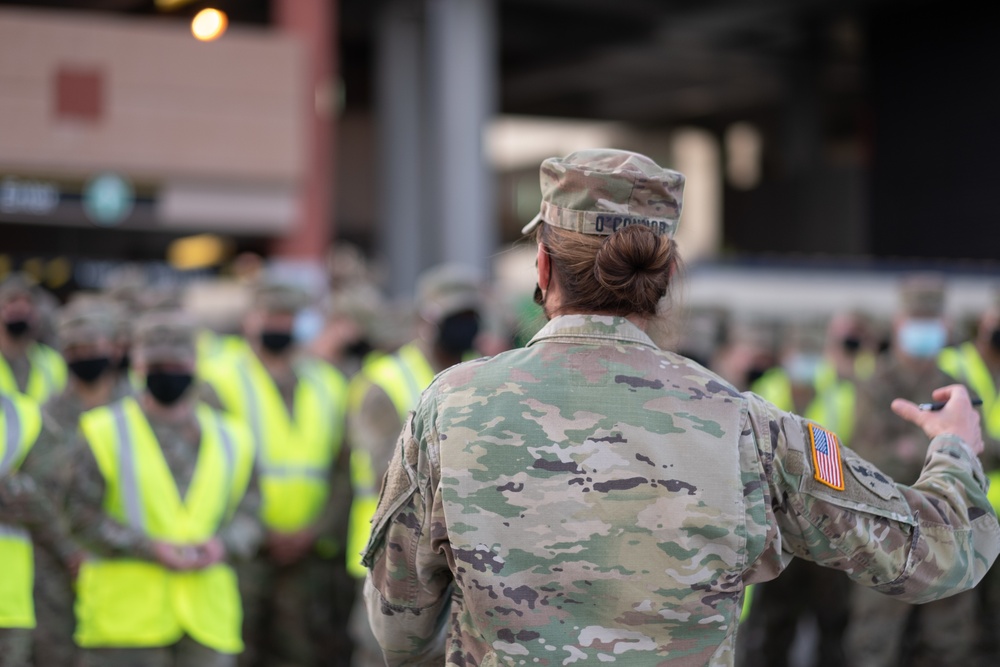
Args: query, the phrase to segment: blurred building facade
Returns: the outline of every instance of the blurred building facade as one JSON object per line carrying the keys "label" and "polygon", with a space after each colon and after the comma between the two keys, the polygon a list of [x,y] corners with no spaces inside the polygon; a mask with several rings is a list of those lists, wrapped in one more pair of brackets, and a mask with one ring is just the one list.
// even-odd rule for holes
{"label": "blurred building facade", "polygon": [[[220,233],[235,247],[295,261],[318,262],[331,240],[350,240],[381,261],[393,295],[408,294],[418,271],[442,259],[488,265],[538,207],[537,164],[542,157],[597,142],[638,150],[692,175],[680,244],[687,257],[840,268],[945,265],[982,273],[998,272],[991,242],[991,166],[1000,142],[991,122],[1000,110],[1000,92],[988,83],[1000,59],[982,3],[929,0],[716,0],[712,2],[633,0],[191,0],[168,12],[155,0],[0,1],[0,225],[6,254],[128,259],[161,259],[168,242],[191,233]],[[185,20],[209,3],[230,12],[232,28],[220,41],[205,45],[191,39]]]}

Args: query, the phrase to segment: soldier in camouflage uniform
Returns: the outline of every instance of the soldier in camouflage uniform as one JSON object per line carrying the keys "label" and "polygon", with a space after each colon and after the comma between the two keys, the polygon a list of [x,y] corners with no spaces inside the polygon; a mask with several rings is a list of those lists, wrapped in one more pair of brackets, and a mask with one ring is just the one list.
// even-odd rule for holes
{"label": "soldier in camouflage uniform", "polygon": [[244,636],[248,651],[240,658],[240,665],[263,667],[347,665],[352,647],[346,629],[353,598],[352,578],[347,575],[344,554],[350,487],[345,454],[341,448],[347,401],[347,381],[334,367],[300,349],[292,335],[296,315],[311,303],[308,293],[294,286],[266,280],[256,288],[252,305],[244,319],[245,347],[205,365],[206,400],[248,424],[253,433],[263,494],[261,516],[266,532],[263,551],[241,566],[240,573],[245,613]]}
{"label": "soldier in camouflage uniform", "polygon": [[13,274],[0,283],[0,392],[10,393],[17,392],[27,395],[38,402],[44,402],[47,398],[61,390],[66,380],[66,368],[57,352],[39,341],[42,325],[35,284],[27,277],[20,274]]}
{"label": "soldier in camouflage uniform", "polygon": [[[142,317],[135,328],[135,369],[146,386],[140,394],[85,413],[81,418],[81,434],[73,449],[68,514],[75,533],[93,555],[82,567],[77,590],[77,639],[85,666],[201,667],[232,666],[240,649],[240,604],[234,575],[227,565],[254,554],[264,534],[258,521],[259,493],[253,470],[253,445],[249,431],[241,424],[197,402],[193,382],[195,359],[194,327],[179,313],[164,312]],[[152,599],[165,590],[163,599],[121,601],[120,597],[149,586]],[[223,634],[227,646],[209,646],[218,643]],[[113,583],[116,593],[106,590]],[[206,626],[191,625],[198,620]]]}
{"label": "soldier in camouflage uniform", "polygon": [[[348,549],[348,570],[358,578],[359,590],[365,571],[360,562],[360,553],[369,538],[371,516],[378,497],[378,483],[383,478],[407,413],[414,408],[421,392],[429,385],[435,374],[459,362],[474,349],[478,331],[482,291],[478,274],[467,266],[444,264],[430,268],[421,274],[416,289],[419,336],[393,353],[371,358],[351,380],[348,426],[354,493]],[[351,615],[350,630],[355,644],[354,667],[381,667],[381,655],[368,623],[363,601],[359,595]]]}
{"label": "soldier in camouflage uniform", "polygon": [[[949,404],[938,413],[922,412],[906,400],[894,404],[898,413],[921,424],[932,438],[923,478],[913,487],[900,486],[839,443],[835,434],[729,385],[694,362],[654,346],[643,330],[666,291],[677,260],[671,235],[679,217],[683,177],[631,152],[585,151],[543,162],[538,264],[539,295],[550,321],[525,349],[459,365],[438,376],[405,426],[388,472],[365,561],[371,568],[365,591],[370,619],[390,666],[443,650],[449,665],[547,664],[730,665],[744,587],[776,576],[792,555],[844,570],[854,579],[905,601],[924,602],[973,587],[1000,551],[1000,527],[986,497],[978,418],[964,389],[955,385],[936,394]],[[444,648],[435,641],[444,626],[448,637]]]}
{"label": "soldier in camouflage uniform", "polygon": [[[44,414],[64,435],[51,450],[47,465],[36,473],[36,481],[60,497],[64,497],[68,480],[66,465],[59,465],[72,457],[69,445],[73,443],[80,415],[85,411],[122,398],[113,363],[117,358],[113,343],[117,323],[112,305],[97,298],[75,299],[58,316],[57,331],[63,356],[69,370],[67,386],[62,392],[48,400],[43,407]],[[34,636],[34,661],[40,665],[75,665],[76,648],[73,640],[74,620],[72,584],[69,572],[58,555],[45,548],[35,548],[35,605],[37,624]]]}
{"label": "soldier in camouflage uniform", "polygon": [[[927,453],[927,443],[920,429],[886,414],[885,409],[894,398],[902,397],[915,402],[928,402],[934,389],[954,381],[937,368],[937,356],[947,338],[943,309],[945,292],[942,278],[932,275],[919,275],[905,279],[901,285],[902,309],[894,324],[894,340],[890,356],[870,381],[859,386],[857,424],[852,447],[899,483],[914,484],[920,476]],[[850,623],[846,640],[849,664],[866,666],[913,665],[964,664],[975,639],[975,593],[971,591],[918,608],[903,601],[876,595],[859,586],[852,592]]]}
{"label": "soldier in camouflage uniform", "polygon": [[[57,424],[45,416],[34,402],[23,396],[6,395],[0,392],[0,541],[14,538],[24,529],[30,534],[35,557],[43,556],[51,565],[49,569],[59,571],[68,580],[69,572],[74,572],[83,558],[83,551],[70,535],[66,521],[58,509],[62,501],[59,491],[65,486],[49,483],[55,476],[54,471],[66,468],[59,465],[66,437]],[[0,585],[0,667],[22,667],[28,665],[73,665],[71,653],[60,654],[59,661],[51,661],[52,655],[35,651],[34,660],[28,660],[32,650],[32,631],[26,618],[14,619],[6,618],[12,598],[4,598],[23,586],[31,591],[31,582],[19,582],[8,579]],[[0,555],[0,572],[8,578],[13,576],[14,566]],[[36,632],[47,632],[51,629],[43,626],[49,620],[42,614],[37,614]],[[37,587],[50,572],[35,569],[36,597]],[[27,438],[27,452],[18,451],[17,440],[23,436]]]}

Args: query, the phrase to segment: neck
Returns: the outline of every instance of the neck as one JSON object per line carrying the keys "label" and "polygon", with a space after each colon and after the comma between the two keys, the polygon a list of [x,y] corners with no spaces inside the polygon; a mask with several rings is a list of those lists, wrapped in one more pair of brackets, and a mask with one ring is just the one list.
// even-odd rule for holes
{"label": "neck", "polygon": [[173,423],[181,423],[194,417],[194,401],[190,393],[173,404],[169,405],[164,405],[158,402],[147,392],[143,392],[139,397],[140,405],[148,417],[157,421]]}
{"label": "neck", "polygon": [[25,356],[33,341],[30,337],[26,336],[18,338],[13,338],[4,332],[0,334],[0,351],[6,358],[16,358]]}
{"label": "neck", "polygon": [[273,376],[277,376],[286,375],[292,372],[292,355],[290,349],[277,354],[271,352],[259,344],[254,344],[253,348],[256,355],[266,370]]}
{"label": "neck", "polygon": [[77,396],[86,409],[88,409],[107,404],[109,402],[116,378],[113,373],[106,373],[92,383],[85,383],[76,378],[71,378],[70,382],[72,390]]}

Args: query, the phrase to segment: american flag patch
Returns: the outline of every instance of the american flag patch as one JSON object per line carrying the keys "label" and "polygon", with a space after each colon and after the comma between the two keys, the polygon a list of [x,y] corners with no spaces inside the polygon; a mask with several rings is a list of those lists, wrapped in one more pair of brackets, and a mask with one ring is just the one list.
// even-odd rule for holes
{"label": "american flag patch", "polygon": [[809,428],[812,450],[812,455],[814,466],[814,476],[817,481],[836,490],[844,490],[844,481],[842,469],[839,440],[835,434],[814,424],[810,423]]}

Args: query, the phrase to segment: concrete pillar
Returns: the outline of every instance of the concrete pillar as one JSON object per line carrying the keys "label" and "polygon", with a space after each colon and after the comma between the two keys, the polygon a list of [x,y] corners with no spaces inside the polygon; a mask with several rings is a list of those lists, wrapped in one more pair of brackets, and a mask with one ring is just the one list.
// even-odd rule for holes
{"label": "concrete pillar", "polygon": [[496,245],[496,227],[494,216],[493,178],[486,159],[484,142],[486,125],[495,113],[497,78],[497,24],[495,0],[426,0],[427,114],[426,122],[428,146],[423,171],[427,180],[425,212],[436,233],[425,238],[431,245],[426,250],[431,261],[461,262],[481,269],[484,275],[490,274],[490,260]]}
{"label": "concrete pillar", "polygon": [[280,30],[297,37],[303,45],[305,81],[302,104],[302,149],[303,171],[299,218],[293,231],[287,236],[275,242],[272,252],[280,262],[310,266],[320,269],[333,235],[332,208],[335,97],[337,65],[334,44],[338,0],[272,0],[273,20]]}
{"label": "concrete pillar", "polygon": [[423,86],[422,53],[422,14],[419,5],[409,0],[396,0],[386,4],[377,21],[375,34],[376,46],[376,111],[378,122],[379,225],[378,236],[379,250],[387,265],[388,281],[387,288],[391,298],[411,299],[416,278],[425,265],[422,248],[422,212],[424,189],[421,175],[431,165],[422,155],[422,90]]}

